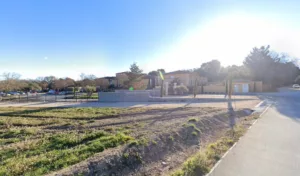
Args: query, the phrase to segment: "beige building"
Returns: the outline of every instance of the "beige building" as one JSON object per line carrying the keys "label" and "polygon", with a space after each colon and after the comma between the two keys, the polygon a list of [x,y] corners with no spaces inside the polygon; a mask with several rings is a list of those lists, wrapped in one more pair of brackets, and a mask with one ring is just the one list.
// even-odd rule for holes
{"label": "beige building", "polygon": [[116,77],[101,77],[103,78],[99,78],[95,79],[96,86],[100,88],[107,88],[112,85],[116,87],[117,86],[117,82]]}
{"label": "beige building", "polygon": [[[258,92],[262,92],[263,90],[263,85],[261,81],[257,81],[241,80],[233,80],[233,93],[241,93]],[[225,93],[226,89],[225,82],[221,83],[215,84],[210,84],[203,86],[203,90],[202,88],[203,93]],[[198,89],[201,90],[201,88]],[[201,93],[201,91],[198,92]]]}
{"label": "beige building", "polygon": [[[138,74],[138,79],[132,83],[134,85],[132,85],[135,90],[143,90],[148,88],[152,88],[154,87],[156,82],[155,81],[155,77],[144,74],[140,74],[139,76]],[[119,72],[121,73],[116,73],[116,75],[117,87],[126,89],[128,88],[126,84],[127,81],[129,81],[129,72]]]}
{"label": "beige building", "polygon": [[237,93],[241,93],[256,92],[262,92],[262,81],[256,81],[240,80],[233,80],[233,91]]}
{"label": "beige building", "polygon": [[[200,77],[199,75],[189,71],[175,71],[173,72],[165,73],[164,76],[165,82],[171,83],[173,80],[178,79],[184,85],[188,87],[190,87],[194,86],[194,83],[197,78],[197,84],[199,85],[203,85],[207,83],[207,78],[205,77]],[[160,82],[162,81],[157,81]]]}
{"label": "beige building", "polygon": [[[218,82],[214,83],[208,82],[207,78],[199,76],[199,75],[189,71],[183,71],[179,70],[179,71],[170,72],[164,74],[164,82],[170,83],[178,78],[180,83],[190,88],[194,86],[195,80],[197,80],[198,89],[197,87],[198,93],[225,93],[226,89],[225,82]],[[263,85],[261,81],[237,80],[233,80],[233,93],[263,92]],[[148,88],[152,88],[156,86],[160,86],[162,82],[160,76],[149,76],[141,73],[141,79],[133,83],[134,90],[139,90]],[[129,81],[128,76],[129,72],[119,72],[121,73],[116,73],[116,77],[109,77],[99,78],[99,82],[101,82],[101,85],[108,86],[113,84],[117,87],[126,89],[129,88],[125,86],[126,81]]]}
{"label": "beige building", "polygon": [[109,80],[105,78],[97,78],[96,80],[95,78],[96,86],[98,87],[102,87],[100,88],[107,87],[109,86]]}

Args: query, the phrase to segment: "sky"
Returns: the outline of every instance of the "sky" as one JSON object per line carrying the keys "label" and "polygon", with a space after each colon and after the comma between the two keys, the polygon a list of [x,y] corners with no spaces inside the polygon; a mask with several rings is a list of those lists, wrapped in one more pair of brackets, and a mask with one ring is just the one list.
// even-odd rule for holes
{"label": "sky", "polygon": [[204,62],[216,59],[224,66],[233,65],[241,65],[245,57],[249,54],[253,47],[259,47],[263,45],[270,45],[272,50],[289,54],[293,58],[300,57],[300,1],[286,0],[282,1],[256,0],[247,1],[233,0],[150,0],[63,0],[1,0],[0,5],[0,72],[17,72],[25,79],[34,79],[41,76],[71,77],[78,80],[81,73],[97,75],[97,77],[114,76],[116,72],[128,71],[131,63],[136,62],[145,73],[162,68],[168,72],[177,70],[197,68]]}

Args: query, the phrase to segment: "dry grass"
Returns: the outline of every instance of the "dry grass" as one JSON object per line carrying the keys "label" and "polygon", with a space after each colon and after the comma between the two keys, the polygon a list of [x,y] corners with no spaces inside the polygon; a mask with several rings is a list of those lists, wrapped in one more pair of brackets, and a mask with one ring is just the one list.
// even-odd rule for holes
{"label": "dry grass", "polygon": [[[96,153],[104,151],[107,148],[112,148],[134,139],[113,126],[113,130],[109,130],[103,131],[84,128],[85,125],[92,122],[84,119],[91,119],[99,117],[117,115],[121,113],[127,113],[131,110],[124,109],[102,108],[52,108],[48,109],[24,108],[0,108],[0,145],[1,149],[0,154],[0,175],[40,175],[72,165],[81,161],[91,156]],[[68,130],[51,130],[51,127],[61,126],[61,128],[73,128]],[[80,118],[79,120],[75,118]]]}
{"label": "dry grass", "polygon": [[[151,144],[160,144],[153,139],[161,134],[170,134],[175,131],[184,128],[192,129],[191,134],[199,137],[202,130],[206,130],[206,126],[214,114],[224,115],[227,110],[215,108],[173,108],[169,109],[163,108],[154,109],[140,108],[15,108],[12,107],[8,108],[0,108],[0,175],[41,175],[73,165],[109,148],[113,148],[127,143],[131,145],[140,145],[145,146]],[[170,135],[169,140],[174,142],[174,137]],[[219,123],[223,123],[213,121],[208,124]]]}
{"label": "dry grass", "polygon": [[[191,157],[185,162],[183,164],[181,169],[176,171],[170,175],[175,176],[202,176],[208,173],[213,166],[219,161],[224,153],[244,134],[246,130],[243,125],[243,124],[236,126],[233,130],[226,131],[228,132],[220,139],[213,143],[208,144],[205,148],[201,150],[196,154]],[[254,116],[254,118],[256,117],[258,116]]]}

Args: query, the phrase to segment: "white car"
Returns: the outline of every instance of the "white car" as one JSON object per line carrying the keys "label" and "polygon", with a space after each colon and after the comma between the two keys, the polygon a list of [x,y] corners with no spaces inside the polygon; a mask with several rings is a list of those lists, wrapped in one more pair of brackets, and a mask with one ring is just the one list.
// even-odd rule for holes
{"label": "white car", "polygon": [[7,93],[6,93],[1,96],[8,97],[6,96],[11,96],[11,94]]}
{"label": "white car", "polygon": [[300,88],[299,84],[295,84],[291,87],[296,88],[298,88],[296,89]]}

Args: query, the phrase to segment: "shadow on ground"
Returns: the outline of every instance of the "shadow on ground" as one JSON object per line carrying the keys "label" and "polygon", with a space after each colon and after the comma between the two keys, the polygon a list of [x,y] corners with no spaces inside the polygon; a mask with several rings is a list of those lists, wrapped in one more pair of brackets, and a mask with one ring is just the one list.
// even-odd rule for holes
{"label": "shadow on ground", "polygon": [[266,104],[272,105],[272,108],[276,109],[279,113],[287,117],[295,120],[299,122],[300,122],[300,112],[299,114],[300,106],[300,92],[299,90],[287,89],[280,89],[279,88],[280,92],[274,93],[269,93],[263,94],[259,97],[264,100],[265,100]]}

